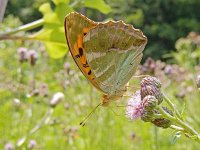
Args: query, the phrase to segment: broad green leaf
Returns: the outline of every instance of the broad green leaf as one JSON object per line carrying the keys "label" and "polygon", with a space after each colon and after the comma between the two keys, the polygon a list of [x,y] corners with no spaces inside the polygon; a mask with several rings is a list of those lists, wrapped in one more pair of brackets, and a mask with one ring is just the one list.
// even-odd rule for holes
{"label": "broad green leaf", "polygon": [[63,0],[53,0],[53,1],[56,5],[54,12],[51,8],[50,4],[48,3],[43,4],[40,8],[39,10],[43,13],[44,25],[44,26],[43,30],[42,30],[33,36],[33,38],[43,41],[46,47],[48,53],[50,57],[55,58],[59,58],[64,56],[68,50],[65,37],[64,28],[64,17],[70,12],[74,10],[68,5],[69,1]]}
{"label": "broad green leaf", "polygon": [[104,2],[104,0],[85,0],[84,3],[86,7],[93,8],[98,10],[105,14],[109,13],[111,11],[111,7]]}
{"label": "broad green leaf", "polygon": [[68,4],[64,3],[59,3],[61,4],[58,4],[55,10],[55,14],[56,12],[58,19],[59,17],[60,23],[61,21],[63,26],[64,22],[64,19],[67,14],[73,11],[73,10]]}
{"label": "broad green leaf", "polygon": [[51,0],[53,1],[55,5],[61,4],[62,3],[69,4],[69,0]]}
{"label": "broad green leaf", "polygon": [[48,28],[41,30],[41,31],[34,35],[34,38],[38,40],[41,40],[45,42],[46,41],[50,42],[51,41],[61,43],[66,43],[64,31],[64,29],[47,29]]}
{"label": "broad green leaf", "polygon": [[64,57],[64,56],[66,53],[68,49],[67,48],[67,44],[62,43],[50,42],[45,42],[45,45],[47,49],[47,51],[50,57],[56,59],[63,57]]}
{"label": "broad green leaf", "polygon": [[53,12],[49,3],[45,3],[39,7],[39,10],[43,15],[48,14]]}

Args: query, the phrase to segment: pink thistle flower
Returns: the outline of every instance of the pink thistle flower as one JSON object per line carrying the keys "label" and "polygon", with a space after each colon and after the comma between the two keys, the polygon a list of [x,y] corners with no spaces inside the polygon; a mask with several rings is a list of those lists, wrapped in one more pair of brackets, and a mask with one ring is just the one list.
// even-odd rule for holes
{"label": "pink thistle flower", "polygon": [[140,90],[138,90],[133,97],[128,100],[128,103],[126,109],[126,116],[132,120],[135,120],[141,117],[144,111],[144,107],[142,103],[141,97]]}

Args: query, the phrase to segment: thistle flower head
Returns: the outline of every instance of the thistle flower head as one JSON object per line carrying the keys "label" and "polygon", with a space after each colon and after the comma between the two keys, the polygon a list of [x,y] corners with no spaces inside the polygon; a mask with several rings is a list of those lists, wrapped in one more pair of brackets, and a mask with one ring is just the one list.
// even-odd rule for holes
{"label": "thistle flower head", "polygon": [[147,86],[145,85],[154,86],[157,88],[161,88],[161,84],[159,80],[155,77],[150,76],[148,77],[143,78],[141,82],[141,86]]}
{"label": "thistle flower head", "polygon": [[158,102],[158,100],[153,96],[149,95],[145,97],[142,101],[142,103],[145,109],[146,110],[150,111],[154,109],[156,106]]}
{"label": "thistle flower head", "polygon": [[[155,125],[159,127],[166,128],[170,127],[172,123],[170,120],[163,118],[157,118],[152,121],[151,122]],[[165,112],[173,116],[173,112],[166,107],[162,107]],[[160,114],[156,111],[153,111],[158,114]]]}
{"label": "thistle flower head", "polygon": [[154,119],[154,115],[153,111],[149,110],[144,110],[142,114],[141,119],[145,122],[150,122],[154,120],[155,118]]}
{"label": "thistle flower head", "polygon": [[160,90],[161,84],[155,77],[146,77],[142,79],[141,84],[141,99],[143,100],[146,96],[150,95],[155,97],[158,101],[158,105],[159,104],[163,101],[163,96]]}
{"label": "thistle flower head", "polygon": [[19,57],[19,62],[22,63],[26,61],[27,61],[27,48],[21,47],[17,49],[17,50]]}
{"label": "thistle flower head", "polygon": [[28,56],[30,64],[33,66],[35,65],[37,60],[38,56],[35,50],[31,50],[28,52]]}
{"label": "thistle flower head", "polygon": [[129,99],[126,110],[126,116],[132,120],[136,120],[136,119],[140,118],[144,110],[144,108],[142,104],[140,92],[140,91],[141,90],[137,91],[133,97]]}
{"label": "thistle flower head", "polygon": [[28,144],[28,148],[31,150],[35,148],[37,146],[37,142],[34,140],[30,140]]}
{"label": "thistle flower head", "polygon": [[4,149],[7,150],[14,150],[15,148],[14,149],[14,144],[10,142],[8,143],[4,146]]}

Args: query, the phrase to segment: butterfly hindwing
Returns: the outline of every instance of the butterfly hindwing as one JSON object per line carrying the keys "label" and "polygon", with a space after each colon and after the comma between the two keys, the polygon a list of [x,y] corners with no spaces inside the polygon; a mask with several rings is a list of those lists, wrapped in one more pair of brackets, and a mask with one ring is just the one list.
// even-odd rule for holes
{"label": "butterfly hindwing", "polygon": [[130,25],[126,25],[121,21],[116,22],[110,21],[106,23],[100,23],[96,26],[90,30],[83,40],[86,51],[86,56],[88,63],[93,71],[95,77],[101,89],[106,93],[113,95],[117,92],[123,89],[126,83],[128,82],[135,72],[142,58],[142,52],[147,42],[147,38],[144,36],[140,30],[135,29]]}

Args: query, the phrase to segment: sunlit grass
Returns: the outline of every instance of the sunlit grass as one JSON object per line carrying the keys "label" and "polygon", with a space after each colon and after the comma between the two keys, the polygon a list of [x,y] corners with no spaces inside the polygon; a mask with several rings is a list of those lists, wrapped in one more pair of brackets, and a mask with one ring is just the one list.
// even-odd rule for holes
{"label": "sunlit grass", "polygon": [[[0,87],[0,149],[3,149],[5,144],[12,141],[15,144],[22,138],[28,134],[42,119],[48,110],[51,109],[49,103],[53,95],[57,92],[63,92],[65,95],[65,99],[55,107],[52,115],[49,120],[44,123],[42,127],[33,134],[29,136],[25,142],[19,149],[23,147],[26,148],[30,139],[34,139],[37,143],[36,149],[44,149],[53,150],[57,149],[61,150],[72,149],[84,149],[107,150],[114,149],[118,150],[127,149],[160,149],[164,150],[173,149],[193,149],[198,148],[198,144],[192,141],[183,136],[175,145],[170,144],[173,133],[171,129],[157,129],[157,136],[155,126],[149,123],[145,123],[139,120],[133,122],[128,120],[125,116],[125,108],[116,107],[115,102],[108,107],[99,107],[83,128],[79,124],[84,118],[100,101],[101,94],[91,86],[75,65],[75,64],[70,56],[64,59],[54,60],[39,52],[39,57],[36,66],[32,67],[26,62],[20,65],[16,51],[17,47],[17,43],[9,43],[12,47],[6,47],[0,54],[0,75],[1,84],[6,86]],[[199,103],[197,92],[194,92],[197,94],[191,94],[183,100],[176,101],[174,102],[183,108],[184,102],[186,105],[186,112],[197,115],[198,117],[200,101]],[[45,83],[48,85],[48,96],[44,97],[40,95],[37,96],[27,97],[27,94],[30,93],[31,86],[30,81],[35,79],[35,87],[39,88],[40,84]],[[165,91],[171,98],[176,99],[173,95],[176,90],[177,92],[177,85],[172,84],[166,87]],[[64,69],[63,71],[63,66],[66,61],[71,63],[71,71],[74,71],[73,75],[68,75]],[[22,104],[18,105],[13,102],[14,98],[18,98]],[[134,77],[134,86],[137,86],[139,79]],[[21,79],[19,80],[19,74],[18,69],[21,68]],[[187,120],[193,122],[189,117]],[[125,97],[122,101],[126,101]],[[68,81],[69,85],[65,83]],[[37,47],[35,49],[37,52]]]}

